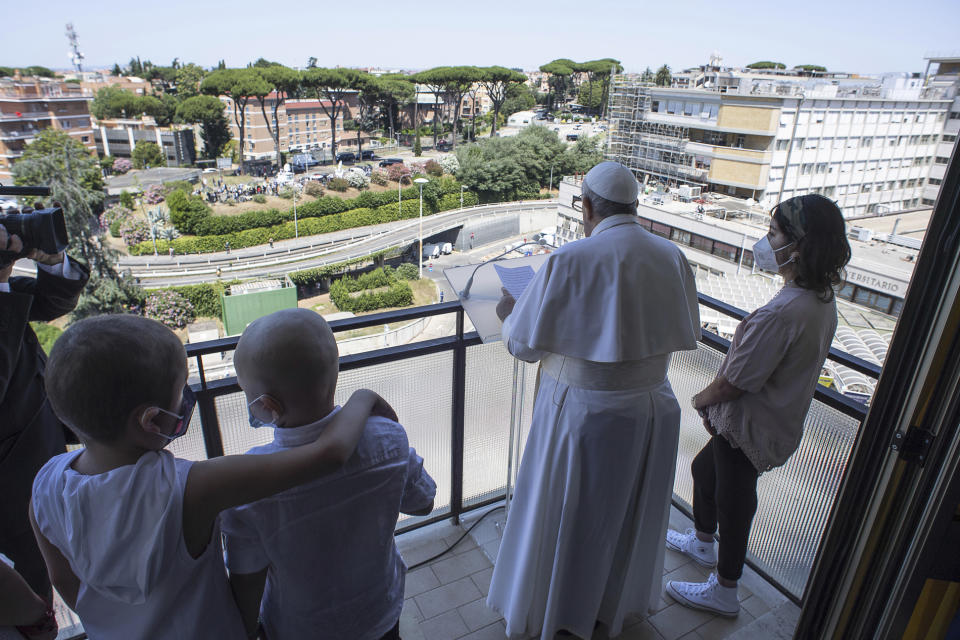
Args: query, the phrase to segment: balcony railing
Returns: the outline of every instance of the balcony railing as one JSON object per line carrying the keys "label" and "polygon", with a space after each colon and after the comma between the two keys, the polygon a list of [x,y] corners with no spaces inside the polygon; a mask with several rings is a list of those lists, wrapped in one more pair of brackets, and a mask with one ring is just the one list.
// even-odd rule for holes
{"label": "balcony railing", "polygon": [[[332,321],[331,328],[339,332],[442,316],[453,316],[452,335],[341,357],[336,402],[342,404],[355,389],[366,387],[376,390],[394,406],[409,436],[438,485],[434,513],[425,517],[404,517],[397,526],[400,534],[504,499],[507,484],[514,360],[501,343],[483,344],[476,332],[466,332],[464,311],[459,301]],[[758,488],[759,504],[751,535],[748,564],[798,605],[852,446],[866,412],[866,405],[819,385],[807,418],[801,447],[784,467],[761,475]],[[239,341],[237,336],[186,346],[198,374],[191,381],[199,402],[188,433],[168,448],[179,457],[199,459],[239,453],[272,440],[272,431],[249,427],[246,403],[235,377],[207,380],[202,356],[232,351]],[[691,461],[709,437],[686,399],[712,381],[730,343],[721,337],[705,331],[697,350],[675,354],[668,375],[683,410],[673,504],[689,516],[692,499]],[[830,359],[873,378],[879,376],[878,366],[831,348]],[[699,295],[701,304],[741,321],[747,313],[708,296]],[[518,451],[522,451],[530,425],[532,402],[526,401],[521,411]],[[537,364],[526,364],[523,398],[533,398]]]}

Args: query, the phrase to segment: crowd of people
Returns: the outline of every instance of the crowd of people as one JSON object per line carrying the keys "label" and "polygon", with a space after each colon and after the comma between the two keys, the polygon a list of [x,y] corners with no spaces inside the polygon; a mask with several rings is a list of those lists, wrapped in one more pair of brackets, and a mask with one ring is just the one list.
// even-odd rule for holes
{"label": "crowd of people", "polygon": [[[49,580],[81,620],[90,638],[398,638],[406,569],[392,537],[399,514],[429,514],[437,489],[388,402],[370,390],[357,391],[342,408],[333,405],[338,373],[338,348],[328,324],[313,311],[289,308],[249,324],[236,347],[235,365],[251,428],[273,428],[273,442],[239,455],[195,462],[174,457],[165,447],[186,432],[194,407],[183,345],[165,326],[140,316],[100,316],[75,323],[58,339],[45,366],[22,373],[33,384],[41,381],[51,428],[37,436],[29,419],[2,443],[18,448],[43,446],[32,466],[3,471],[5,486],[27,486],[19,519],[32,529],[44,572],[18,582],[17,572],[37,568],[27,560],[0,566],[2,601],[23,603],[19,608],[0,607],[0,625],[17,625],[29,637],[50,637]],[[701,334],[695,282],[690,265],[677,246],[646,231],[636,220],[638,185],[628,168],[605,161],[586,174],[580,199],[586,238],[553,252],[518,300],[505,293],[497,306],[505,346],[516,358],[540,364],[532,423],[487,600],[504,617],[508,637],[552,639],[556,633],[591,638],[599,625],[614,638],[630,613],[646,614],[659,601],[665,549],[673,549],[716,571],[706,582],[669,582],[665,591],[679,603],[730,617],[738,614],[737,580],[741,577],[760,474],[783,464],[798,448],[807,411],[837,323],[834,289],[850,254],[841,213],[829,199],[814,195],[792,198],[775,207],[767,236],[752,248],[759,267],[781,274],[786,284],[772,301],[745,318],[714,381],[690,400],[711,437],[693,463],[695,527],[681,533],[666,527],[674,480],[681,410],[666,375],[673,352],[694,349]],[[35,301],[51,278],[63,279],[64,295],[84,277],[65,256],[33,256],[42,266],[31,286],[0,276],[0,296],[23,295]],[[8,342],[9,359],[35,365],[42,355]],[[21,528],[11,527],[0,540],[0,554],[24,544]],[[44,460],[62,446],[63,424],[85,447]],[[0,251],[16,240],[0,233]],[[48,316],[62,306],[37,305]]]}

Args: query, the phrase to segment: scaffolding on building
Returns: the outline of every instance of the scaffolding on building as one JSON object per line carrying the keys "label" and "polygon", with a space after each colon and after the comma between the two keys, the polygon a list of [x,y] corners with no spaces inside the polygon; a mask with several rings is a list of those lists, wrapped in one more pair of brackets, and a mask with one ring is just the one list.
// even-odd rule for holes
{"label": "scaffolding on building", "polygon": [[688,127],[652,121],[648,117],[651,112],[652,101],[649,84],[623,75],[615,75],[611,82],[608,109],[610,120],[610,131],[606,153],[606,159],[618,162],[631,169],[641,183],[645,184],[652,178],[669,186],[690,185],[706,185],[708,170],[695,167],[695,158],[686,148],[689,141]]}

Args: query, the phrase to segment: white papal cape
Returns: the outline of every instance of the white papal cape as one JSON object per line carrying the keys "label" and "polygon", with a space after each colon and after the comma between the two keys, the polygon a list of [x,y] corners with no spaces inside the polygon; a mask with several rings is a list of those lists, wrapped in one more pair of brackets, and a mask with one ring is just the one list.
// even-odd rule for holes
{"label": "white papal cape", "polygon": [[601,220],[590,237],[564,246],[547,259],[504,323],[502,335],[512,355],[530,362],[540,360],[542,366],[531,426],[488,597],[488,605],[505,616],[508,637],[552,639],[560,628],[589,639],[598,620],[607,625],[610,636],[620,634],[627,613],[646,614],[660,596],[664,549],[679,432],[680,409],[665,375],[672,351],[696,349],[700,328],[694,276],[684,256],[673,244],[646,231],[632,215],[617,215]]}

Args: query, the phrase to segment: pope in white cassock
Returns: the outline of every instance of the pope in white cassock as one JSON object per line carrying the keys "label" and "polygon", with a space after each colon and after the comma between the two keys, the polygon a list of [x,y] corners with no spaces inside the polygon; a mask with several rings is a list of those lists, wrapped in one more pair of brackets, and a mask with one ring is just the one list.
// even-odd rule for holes
{"label": "pope in white cassock", "polygon": [[694,275],[684,255],[674,244],[645,230],[636,218],[638,183],[630,171],[616,162],[603,162],[584,177],[581,203],[586,238],[564,246],[551,255],[517,302],[505,294],[496,311],[503,321],[502,336],[511,354],[525,361],[542,363],[531,426],[487,602],[505,618],[508,637],[552,639],[561,630],[589,639],[598,621],[606,625],[610,637],[620,634],[627,613],[647,613],[660,596],[664,550],[679,434],[680,409],[666,375],[672,352],[696,349],[700,326]]}

